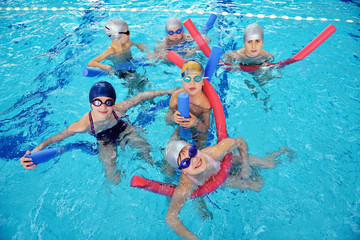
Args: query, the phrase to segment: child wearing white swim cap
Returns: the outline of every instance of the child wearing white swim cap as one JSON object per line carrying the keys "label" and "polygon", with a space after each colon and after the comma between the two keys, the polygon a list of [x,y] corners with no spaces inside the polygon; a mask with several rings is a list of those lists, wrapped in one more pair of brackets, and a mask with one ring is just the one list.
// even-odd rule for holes
{"label": "child wearing white swim cap", "polygon": [[[154,53],[158,59],[166,59],[167,54],[169,51],[173,51],[180,55],[187,57],[193,56],[194,52],[199,49],[198,47],[192,38],[190,34],[184,32],[185,29],[180,19],[175,17],[171,17],[166,21],[165,27],[166,37],[161,40],[163,41],[158,42],[158,46],[154,48]],[[203,35],[202,36],[207,43],[209,43],[210,39]]]}
{"label": "child wearing white swim cap", "polygon": [[[264,182],[261,177],[253,171],[252,167],[265,168],[275,168],[275,159],[282,154],[287,154],[291,157],[294,152],[285,146],[263,158],[259,158],[255,156],[248,156],[248,148],[247,144],[243,138],[238,137],[236,138],[227,138],[212,146],[207,147],[200,150],[184,141],[170,141],[165,148],[165,158],[171,167],[181,171],[179,181],[176,186],[166,215],[165,220],[170,227],[175,231],[178,236],[185,239],[198,239],[196,235],[188,229],[178,217],[183,207],[193,192],[199,186],[204,184],[218,174],[220,170],[220,163],[225,155],[232,152],[232,156],[233,164],[229,173],[225,181],[221,186],[238,189],[241,191],[251,190],[259,192]],[[200,226],[192,226],[192,228],[196,228]]]}
{"label": "child wearing white swim cap", "polygon": [[[148,52],[148,58],[153,58],[151,51],[147,49],[144,43],[137,43],[130,40],[130,31],[127,23],[123,19],[112,18],[107,21],[104,27],[105,34],[111,39],[112,42],[110,46],[108,46],[104,52],[91,60],[87,65],[91,67],[96,67],[101,69],[106,70],[110,73],[115,72],[114,67],[118,65],[123,64],[133,59],[130,49],[133,45],[143,52]],[[106,60],[106,59],[111,61],[113,65],[103,64],[102,61]]]}
{"label": "child wearing white swim cap", "polygon": [[245,28],[243,38],[243,44],[244,48],[229,52],[224,55],[225,61],[235,64],[246,65],[260,65],[265,63],[269,61],[274,57],[266,51],[262,49],[264,38],[263,29],[257,23],[252,23]]}

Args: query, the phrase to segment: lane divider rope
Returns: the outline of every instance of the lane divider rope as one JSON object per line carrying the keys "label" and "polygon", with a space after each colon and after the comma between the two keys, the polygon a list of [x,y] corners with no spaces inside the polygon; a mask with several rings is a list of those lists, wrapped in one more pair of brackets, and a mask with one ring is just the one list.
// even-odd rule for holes
{"label": "lane divider rope", "polygon": [[144,8],[140,9],[136,8],[96,8],[92,7],[88,8],[78,7],[80,8],[71,7],[65,8],[67,7],[59,7],[61,8],[54,7],[50,8],[46,7],[31,7],[33,8],[23,7],[25,8],[13,7],[14,8],[8,7],[4,8],[0,7],[0,11],[60,11],[105,11],[118,12],[116,11],[123,12],[162,12],[171,13],[171,12],[175,13],[198,14],[213,14],[227,16],[241,16],[245,17],[266,18],[275,19],[296,20],[301,21],[299,20],[312,21],[332,21],[337,22],[356,23],[360,23],[360,21],[348,20],[333,19],[323,18],[303,17],[299,16],[291,17],[284,15],[283,16],[271,15],[267,16],[262,14],[256,14],[248,13],[244,14],[240,13],[232,13],[224,12],[220,13],[216,12],[205,12],[201,10],[199,11],[186,10],[152,9]]}

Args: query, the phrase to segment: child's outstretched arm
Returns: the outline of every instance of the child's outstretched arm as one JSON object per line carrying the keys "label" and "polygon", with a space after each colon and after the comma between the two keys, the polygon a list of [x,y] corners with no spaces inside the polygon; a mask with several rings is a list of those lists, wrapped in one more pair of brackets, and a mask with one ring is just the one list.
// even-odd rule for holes
{"label": "child's outstretched arm", "polygon": [[110,65],[99,63],[102,61],[106,59],[110,54],[114,54],[114,50],[110,47],[103,52],[103,53],[91,60],[88,64],[88,66],[92,67],[96,67],[101,69],[106,70],[110,72],[113,72],[113,67]]}
{"label": "child's outstretched arm", "polygon": [[155,57],[153,53],[148,49],[144,43],[138,43],[132,42],[132,45],[136,46],[137,48],[143,52],[147,52],[148,54],[147,58],[149,59],[153,59]]}
{"label": "child's outstretched arm", "polygon": [[32,165],[33,163],[31,158],[25,157],[27,155],[33,152],[36,152],[41,150],[53,143],[59,142],[77,133],[86,131],[88,124],[86,121],[87,114],[86,114],[77,122],[73,123],[66,129],[61,132],[50,137],[46,139],[30,152],[31,151],[27,150],[23,157],[20,158],[20,162],[23,166],[24,168],[29,169],[33,169],[37,167],[37,165]]}
{"label": "child's outstretched arm", "polygon": [[171,90],[155,91],[151,91],[143,92],[133,97],[121,102],[114,105],[114,110],[121,111],[119,112],[125,113],[128,111],[127,110],[137,105],[143,101],[152,99],[159,96],[166,95],[170,95],[177,89],[169,89]]}
{"label": "child's outstretched arm", "polygon": [[241,161],[241,167],[242,171],[241,175],[243,179],[248,178],[251,171],[249,164],[248,146],[245,140],[241,137],[236,137],[238,138],[228,138],[224,139],[217,144],[213,146],[207,148],[211,153],[211,154],[214,158],[215,159],[222,159],[226,154],[231,152],[237,149],[240,153],[241,159],[237,159]]}
{"label": "child's outstretched arm", "polygon": [[195,234],[194,234],[189,230],[186,227],[181,221],[178,217],[183,206],[184,206],[192,192],[194,188],[194,185],[188,182],[184,181],[185,177],[183,173],[180,177],[179,183],[174,192],[173,196],[172,196],[170,205],[165,219],[167,223],[176,233],[176,234],[182,238],[187,239],[198,239]]}

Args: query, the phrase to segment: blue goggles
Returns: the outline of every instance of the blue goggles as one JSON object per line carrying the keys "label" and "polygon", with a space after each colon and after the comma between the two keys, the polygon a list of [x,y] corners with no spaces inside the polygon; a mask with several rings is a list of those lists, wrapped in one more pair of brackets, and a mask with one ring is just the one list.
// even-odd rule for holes
{"label": "blue goggles", "polygon": [[189,167],[191,162],[191,159],[197,155],[197,151],[198,151],[196,147],[195,146],[191,146],[189,150],[189,158],[186,158],[181,161],[178,168],[180,170],[185,169]]}
{"label": "blue goggles", "polygon": [[200,76],[196,76],[193,78],[189,77],[191,76],[185,76],[183,79],[184,82],[190,82],[192,78],[196,83],[197,82],[199,82],[204,79]]}
{"label": "blue goggles", "polygon": [[166,34],[169,34],[171,36],[175,34],[176,32],[176,34],[180,34],[183,30],[183,28],[180,28],[175,31],[175,32],[171,30],[166,32],[168,33]]}

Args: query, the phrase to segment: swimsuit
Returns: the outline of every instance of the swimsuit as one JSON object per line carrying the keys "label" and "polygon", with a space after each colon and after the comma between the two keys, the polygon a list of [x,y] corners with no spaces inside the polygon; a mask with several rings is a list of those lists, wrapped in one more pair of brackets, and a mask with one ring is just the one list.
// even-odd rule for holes
{"label": "swimsuit", "polygon": [[124,78],[124,79],[131,76],[131,75],[137,71],[134,70],[119,70],[115,72],[115,75],[119,77],[120,78]]}
{"label": "swimsuit", "polygon": [[100,132],[96,134],[95,133],[93,121],[91,114],[91,112],[89,112],[89,117],[91,129],[91,135],[95,136],[98,141],[104,142],[104,144],[115,143],[121,133],[126,129],[127,125],[127,123],[119,118],[116,114],[114,110],[112,112],[114,116],[117,121],[117,124],[110,128]]}
{"label": "swimsuit", "polygon": [[[216,171],[215,175],[219,172],[220,168],[220,162],[214,160],[214,159],[207,155],[203,153],[202,153],[209,163],[214,167]],[[201,186],[204,184],[204,183],[198,180],[194,177],[187,174],[186,174],[196,185]]]}

